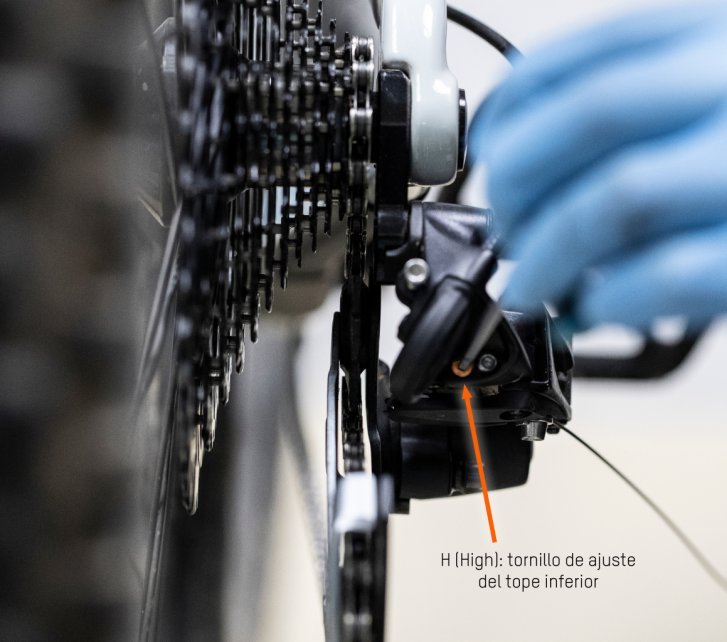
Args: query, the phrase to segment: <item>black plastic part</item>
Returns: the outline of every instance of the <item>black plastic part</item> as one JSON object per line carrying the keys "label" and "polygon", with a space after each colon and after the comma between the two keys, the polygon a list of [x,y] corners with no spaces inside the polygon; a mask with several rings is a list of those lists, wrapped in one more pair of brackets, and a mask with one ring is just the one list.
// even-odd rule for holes
{"label": "black plastic part", "polygon": [[376,279],[378,283],[385,283],[394,279],[396,272],[388,261],[380,260],[388,249],[399,247],[405,242],[409,232],[408,197],[408,187],[410,160],[410,83],[408,77],[400,70],[382,70],[379,75],[378,110],[373,141],[373,156],[377,166],[375,231]]}
{"label": "black plastic part", "polygon": [[[415,424],[402,424],[400,428],[401,434],[401,476],[400,493],[402,498],[413,499],[438,498],[475,492],[481,490],[476,460],[473,454],[471,441],[464,416],[459,425],[425,427]],[[488,490],[497,490],[525,484],[528,478],[529,466],[532,455],[532,442],[522,441],[518,430],[510,426],[490,425],[478,429],[478,434]]]}
{"label": "black plastic part", "polygon": [[581,378],[620,379],[652,379],[662,377],[672,372],[683,363],[699,340],[702,334],[688,334],[680,341],[674,344],[666,344],[660,343],[651,338],[647,339],[640,352],[632,357],[618,358],[595,356],[576,355],[574,376]]}
{"label": "black plastic part", "polygon": [[[461,398],[463,384],[467,385],[477,399],[476,423],[488,475],[488,487],[494,490],[526,483],[533,444],[521,440],[521,427],[527,421],[539,420],[554,425],[564,424],[571,418],[570,395],[573,359],[568,340],[560,334],[545,310],[539,316],[499,310],[500,321],[469,373],[458,372],[451,365],[465,353],[485,314],[494,305],[484,289],[497,265],[491,241],[491,213],[455,205],[415,202],[410,205],[407,235],[398,246],[379,247],[376,274],[395,284],[398,297],[411,309],[398,331],[404,345],[390,375],[382,363],[378,369],[377,430],[388,456],[380,458],[383,472],[391,474],[396,484],[396,512],[407,512],[410,499],[441,497],[473,492],[480,488]],[[408,259],[425,259],[429,270],[427,282],[408,288],[403,269]],[[478,367],[479,357],[488,357],[495,367]]]}
{"label": "black plastic part", "polygon": [[376,199],[376,210],[374,222],[374,242],[367,254],[369,259],[368,302],[368,330],[366,364],[366,401],[372,470],[377,476],[393,470],[398,444],[398,435],[391,435],[377,400],[380,378],[384,376],[388,390],[388,368],[378,361],[381,276],[378,272],[379,266],[389,264],[382,260],[388,248],[400,247],[405,242],[409,232],[409,222],[407,194],[409,160],[410,112],[410,85],[408,77],[401,71],[384,69],[379,73],[376,117],[373,136],[373,157],[377,164]]}
{"label": "black plastic part", "polygon": [[[410,234],[410,219],[408,207],[408,187],[410,160],[410,116],[411,110],[410,83],[406,74],[399,70],[384,69],[378,75],[377,108],[375,112],[372,155],[377,166],[376,199],[373,246],[369,250],[369,347],[366,364],[366,401],[372,470],[380,479],[389,474],[397,483],[400,440],[396,426],[389,423],[385,413],[385,405],[379,401],[379,391],[384,389],[389,397],[389,368],[378,359],[381,283],[394,282],[399,264],[386,260],[386,251],[403,246]],[[408,513],[408,500],[397,500],[397,493],[393,492],[394,511]]]}
{"label": "black plastic part", "polygon": [[394,445],[390,434],[386,431],[381,429],[378,412],[377,396],[382,363],[378,361],[380,328],[381,288],[375,284],[368,288],[369,319],[368,332],[368,345],[366,369],[366,382],[365,399],[368,421],[367,421],[372,471],[375,475],[381,475],[391,470]]}
{"label": "black plastic part", "polygon": [[400,424],[390,420],[387,414],[387,407],[386,400],[391,397],[390,386],[390,372],[388,366],[380,360],[378,364],[376,385],[373,389],[376,407],[368,410],[368,417],[376,417],[376,427],[379,437],[376,443],[380,445],[382,453],[378,455],[373,454],[374,448],[372,444],[372,467],[376,475],[388,474],[394,481],[395,486],[393,511],[399,513],[409,513],[409,500],[401,498],[398,491],[401,477],[401,443]]}
{"label": "black plastic part", "polygon": [[412,324],[401,324],[399,337],[406,342],[393,368],[391,387],[394,397],[410,403],[433,382],[437,374],[442,368],[443,360],[448,360],[454,347],[458,344],[465,329],[473,296],[470,288],[461,281],[450,278],[442,282],[435,292],[431,302],[418,317],[415,329],[409,329]]}
{"label": "black plastic part", "polygon": [[406,204],[407,196],[409,160],[410,94],[410,83],[408,77],[400,70],[382,70],[379,75],[378,110],[378,129],[373,152],[374,160],[377,164],[377,203],[379,207],[390,204],[401,205]]}
{"label": "black plastic part", "polygon": [[[478,472],[467,427],[467,421],[461,399],[450,393],[447,397],[447,422],[438,422],[433,415],[441,411],[441,399],[438,408],[429,406],[418,415],[412,415],[412,421],[400,421],[401,414],[390,410],[386,405],[390,397],[388,369],[384,363],[379,364],[377,425],[380,432],[387,436],[386,443],[391,446],[387,472],[395,481],[395,513],[408,513],[410,499],[438,498],[475,492],[480,489]],[[519,431],[514,421],[508,426],[497,420],[477,427],[489,490],[494,490],[521,485],[527,481],[533,444],[521,440]],[[488,399],[483,398],[476,401],[476,418],[482,415],[481,402]]]}
{"label": "black plastic part", "polygon": [[394,398],[411,403],[425,391],[459,347],[462,338],[482,316],[484,310],[493,304],[487,296],[485,286],[496,267],[496,257],[487,244],[491,223],[489,212],[464,206],[415,202],[411,204],[409,235],[406,243],[387,252],[382,258],[387,267],[378,273],[400,272],[407,260],[416,256],[425,259],[429,268],[429,278],[426,284],[414,291],[408,290],[400,273],[396,282],[398,297],[411,308],[411,312],[400,326],[399,338],[405,343],[392,371],[391,384]]}
{"label": "black plastic part", "polygon": [[[432,276],[428,285],[429,290],[436,286],[436,279],[451,275],[466,280],[473,271],[473,267],[487,248],[487,241],[492,232],[492,211],[460,205],[415,201],[408,205],[409,224],[406,229],[407,234],[398,245],[387,248],[381,259],[380,273],[394,274],[392,278],[381,280],[382,284],[395,284],[396,276],[409,258],[417,257],[424,258],[429,265]],[[398,289],[397,294],[401,297],[408,298],[406,290]]]}
{"label": "black plastic part", "polygon": [[387,399],[387,414],[393,420],[424,425],[460,425],[462,408],[461,398],[462,387],[465,383],[478,399],[478,409],[475,417],[478,427],[506,423],[515,426],[529,420],[556,421],[563,424],[571,419],[570,399],[573,358],[565,338],[560,335],[550,319],[530,317],[520,313],[504,312],[503,322],[485,347],[486,353],[502,355],[502,364],[492,372],[481,373],[475,368],[467,377],[457,377],[448,366],[443,367],[424,396],[412,402],[406,403],[394,397]]}

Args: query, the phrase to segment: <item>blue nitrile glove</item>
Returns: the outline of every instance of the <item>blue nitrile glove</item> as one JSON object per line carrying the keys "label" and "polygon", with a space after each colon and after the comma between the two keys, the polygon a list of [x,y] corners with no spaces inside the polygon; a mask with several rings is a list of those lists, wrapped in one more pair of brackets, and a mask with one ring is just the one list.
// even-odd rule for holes
{"label": "blue nitrile glove", "polygon": [[603,322],[618,322],[644,328],[657,316],[684,314],[699,323],[727,310],[727,2],[654,9],[602,25],[549,46],[516,62],[511,76],[491,95],[472,127],[470,148],[476,160],[488,166],[489,194],[507,256],[519,261],[501,301],[504,308],[536,310],[541,300],[568,305],[576,323],[587,327]]}

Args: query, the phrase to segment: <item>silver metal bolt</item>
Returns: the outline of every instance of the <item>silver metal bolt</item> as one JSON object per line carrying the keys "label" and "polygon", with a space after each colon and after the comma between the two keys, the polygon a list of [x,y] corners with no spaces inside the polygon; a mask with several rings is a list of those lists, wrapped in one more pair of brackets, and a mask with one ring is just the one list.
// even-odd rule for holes
{"label": "silver metal bolt", "polygon": [[494,371],[498,367],[498,362],[495,356],[491,354],[485,354],[480,357],[478,364],[478,370],[482,372],[487,373]]}
{"label": "silver metal bolt", "polygon": [[430,271],[427,262],[419,258],[414,258],[407,261],[404,266],[403,271],[404,280],[407,288],[413,291],[419,288],[428,281]]}
{"label": "silver metal bolt", "polygon": [[545,437],[548,425],[547,421],[539,420],[531,421],[521,424],[521,439],[524,441],[542,441]]}

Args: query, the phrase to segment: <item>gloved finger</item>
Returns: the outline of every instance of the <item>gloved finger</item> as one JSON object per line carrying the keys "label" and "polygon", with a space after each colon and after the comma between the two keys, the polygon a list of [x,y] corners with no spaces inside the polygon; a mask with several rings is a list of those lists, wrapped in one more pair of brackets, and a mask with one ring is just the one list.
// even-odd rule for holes
{"label": "gloved finger", "polygon": [[710,226],[727,220],[727,183],[724,158],[727,147],[727,110],[723,110],[720,115],[681,135],[631,148],[609,159],[549,199],[527,227],[521,228],[510,244],[509,256],[519,262],[503,295],[503,304],[514,309],[535,309],[542,300],[557,303],[567,297],[585,269],[601,263],[613,255],[665,236],[702,226]]}
{"label": "gloved finger", "polygon": [[684,315],[694,322],[702,324],[727,311],[727,224],[712,228],[703,229],[678,237],[672,237],[641,252],[616,262],[603,269],[600,283],[585,289],[575,303],[574,312],[578,321],[587,328],[603,323],[619,323],[646,330],[656,317]]}
{"label": "gloved finger", "polygon": [[720,107],[727,93],[725,82],[727,75],[727,41],[723,30],[716,36],[687,42],[668,52],[631,59],[602,67],[586,78],[544,96],[541,104],[493,132],[483,148],[489,171],[489,190],[491,202],[506,233],[509,226],[524,219],[535,206],[559,185],[606,155],[622,147],[663,135],[688,125]]}
{"label": "gloved finger", "polygon": [[539,98],[540,91],[550,91],[553,85],[571,79],[575,76],[590,73],[592,68],[609,62],[616,57],[622,58],[656,47],[661,47],[677,39],[688,36],[708,24],[727,15],[727,4],[723,1],[711,0],[683,5],[643,9],[594,26],[561,39],[556,44],[548,43],[522,59],[514,61],[515,71],[493,94],[488,110],[490,125],[515,116],[518,110]]}

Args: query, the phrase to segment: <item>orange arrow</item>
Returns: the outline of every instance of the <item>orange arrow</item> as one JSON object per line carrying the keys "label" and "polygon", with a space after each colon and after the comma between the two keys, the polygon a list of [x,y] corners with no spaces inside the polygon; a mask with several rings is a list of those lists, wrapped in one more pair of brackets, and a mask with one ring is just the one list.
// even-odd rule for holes
{"label": "orange arrow", "polygon": [[465,402],[466,406],[470,429],[478,470],[486,511],[489,527],[492,542],[496,544],[497,538],[489,498],[479,444],[471,403],[472,394],[465,384],[463,388],[462,398]]}

